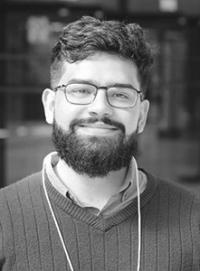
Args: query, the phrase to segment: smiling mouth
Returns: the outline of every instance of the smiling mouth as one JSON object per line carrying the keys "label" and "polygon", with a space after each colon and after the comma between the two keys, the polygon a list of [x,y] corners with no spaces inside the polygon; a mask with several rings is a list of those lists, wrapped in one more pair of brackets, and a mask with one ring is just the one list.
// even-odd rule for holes
{"label": "smiling mouth", "polygon": [[106,135],[111,135],[117,131],[119,131],[119,129],[117,127],[101,123],[94,123],[92,124],[83,124],[79,125],[77,131],[82,134],[97,136]]}
{"label": "smiling mouth", "polygon": [[114,126],[109,125],[101,123],[97,123],[93,124],[82,124],[78,126],[82,128],[96,129],[109,130],[118,130],[118,128]]}

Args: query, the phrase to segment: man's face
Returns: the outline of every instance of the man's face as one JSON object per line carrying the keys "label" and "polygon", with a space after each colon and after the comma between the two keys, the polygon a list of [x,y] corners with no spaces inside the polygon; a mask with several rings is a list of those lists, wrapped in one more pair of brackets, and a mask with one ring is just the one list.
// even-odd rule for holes
{"label": "man's face", "polygon": [[[142,132],[144,128],[147,116],[149,105],[147,100],[141,101],[139,95],[136,103],[133,108],[117,108],[110,105],[107,100],[105,90],[100,88],[94,101],[88,105],[82,105],[72,104],[67,101],[65,96],[64,91],[59,90],[55,93],[48,89],[43,92],[43,100],[47,122],[53,124],[53,139],[58,152],[67,163],[80,173],[85,173],[91,176],[101,176],[106,175],[109,171],[119,169],[129,163],[131,155],[134,155],[135,139],[136,134]],[[84,60],[73,63],[64,63],[64,71],[57,85],[65,85],[71,82],[86,82],[100,87],[104,87],[119,84],[130,85],[140,91],[140,85],[137,68],[133,62],[113,54],[101,53],[96,54]],[[99,165],[100,169],[94,172],[94,168],[90,173],[83,171],[87,164],[87,168],[96,167]],[[85,166],[74,168],[81,158],[84,162]],[[108,169],[101,172],[103,167]],[[73,157],[70,157],[72,152]]]}

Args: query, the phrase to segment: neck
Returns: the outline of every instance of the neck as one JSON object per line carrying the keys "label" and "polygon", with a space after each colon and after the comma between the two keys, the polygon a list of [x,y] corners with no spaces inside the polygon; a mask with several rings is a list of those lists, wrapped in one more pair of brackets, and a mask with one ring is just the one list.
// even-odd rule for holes
{"label": "neck", "polygon": [[95,207],[101,210],[103,207],[113,195],[117,193],[123,185],[127,171],[127,169],[123,168],[118,171],[114,171],[110,172],[107,176],[103,177],[99,177],[91,178],[86,175],[81,175],[77,173],[71,168],[62,160],[59,161],[56,167],[56,171],[63,183],[78,200],[85,203],[86,205]]}

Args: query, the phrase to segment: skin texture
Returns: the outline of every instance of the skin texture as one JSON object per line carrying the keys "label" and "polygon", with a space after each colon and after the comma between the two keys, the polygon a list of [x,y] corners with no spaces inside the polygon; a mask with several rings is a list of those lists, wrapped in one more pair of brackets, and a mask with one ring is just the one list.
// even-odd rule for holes
{"label": "skin texture", "polygon": [[[127,138],[136,133],[141,133],[144,129],[148,113],[149,103],[147,100],[141,100],[139,96],[136,105],[132,108],[123,109],[111,107],[107,102],[105,90],[99,88],[95,101],[89,105],[78,105],[70,104],[66,99],[63,91],[58,90],[57,93],[50,89],[45,89],[42,96],[46,119],[47,123],[51,124],[55,121],[64,132],[68,132],[71,122],[75,119],[87,119],[92,117],[100,119],[105,117],[122,124],[125,128],[125,137]],[[57,83],[57,86],[74,81],[86,81],[94,84],[99,87],[103,87],[115,84],[129,84],[140,91],[140,82],[136,65],[131,61],[113,54],[99,52],[83,60],[73,63],[64,63],[63,72]],[[64,183],[79,200],[95,207],[101,209],[113,194],[117,193],[122,185],[128,168],[122,168],[118,170],[109,172],[107,176],[91,178],[89,176],[79,174],[61,160],[56,167],[57,173]],[[75,132],[84,139],[94,136],[115,139],[120,131],[101,122],[82,127],[78,125]]]}
{"label": "skin texture", "polygon": [[[129,135],[137,130],[139,133],[143,131],[145,125],[149,107],[149,102],[146,100],[142,101],[138,98],[137,104],[133,108],[123,109],[111,107],[107,102],[104,90],[99,90],[96,99],[92,104],[83,106],[84,105],[74,105],[67,102],[64,93],[61,91],[57,91],[56,93],[49,89],[45,89],[43,93],[43,102],[45,111],[46,119],[49,124],[52,124],[54,116],[58,125],[65,130],[68,130],[71,121],[76,118],[82,118],[97,117],[101,118],[105,116],[122,123],[125,127],[126,131],[126,135]],[[115,55],[104,53],[96,53],[96,54],[84,60],[73,63],[64,63],[64,71],[57,85],[66,84],[73,80],[81,80],[88,81],[97,85],[98,86],[106,86],[118,83],[130,84],[137,89],[140,90],[140,83],[138,75],[137,68],[133,62]],[[109,136],[113,136],[113,131],[101,131],[101,129],[96,129],[88,131],[80,128],[78,132],[83,135],[89,133],[102,135],[104,132]]]}

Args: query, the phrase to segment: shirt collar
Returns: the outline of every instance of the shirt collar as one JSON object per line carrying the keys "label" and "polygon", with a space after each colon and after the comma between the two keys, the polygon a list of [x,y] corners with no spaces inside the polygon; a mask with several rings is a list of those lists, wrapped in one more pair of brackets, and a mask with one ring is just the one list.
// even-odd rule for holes
{"label": "shirt collar", "polygon": [[[133,161],[132,160],[127,171],[123,184],[117,194],[113,195],[106,204],[103,208],[103,209],[98,212],[99,213],[106,211],[117,210],[120,208],[124,207],[127,203],[134,199],[137,195],[136,185],[135,180],[136,179],[135,175],[136,173]],[[53,152],[49,154],[44,158],[43,165],[44,169],[52,185],[56,188],[58,192],[65,196],[68,194],[73,201],[77,204],[82,207],[93,207],[87,205],[83,202],[82,202],[74,195],[70,192],[70,190],[58,176],[55,171],[55,167],[59,160],[59,158],[56,152]],[[146,176],[141,171],[139,174],[140,183],[139,181],[140,188],[140,192],[141,194],[144,190],[146,186]]]}

